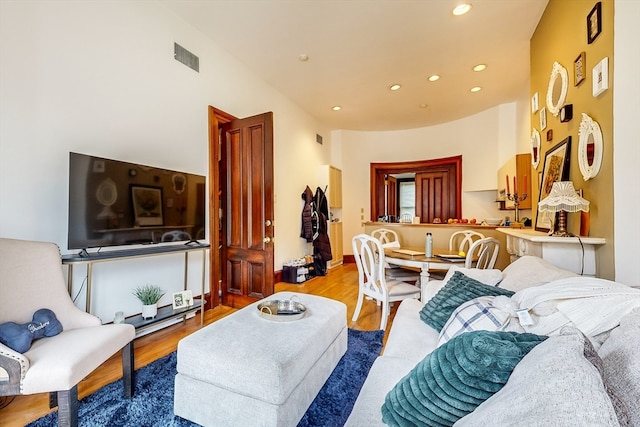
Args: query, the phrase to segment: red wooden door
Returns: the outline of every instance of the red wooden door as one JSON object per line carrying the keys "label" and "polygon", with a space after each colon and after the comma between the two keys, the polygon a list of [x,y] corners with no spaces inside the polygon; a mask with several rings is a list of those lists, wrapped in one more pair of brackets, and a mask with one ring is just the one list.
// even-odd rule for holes
{"label": "red wooden door", "polygon": [[433,170],[433,171],[418,173],[415,176],[416,190],[416,216],[420,217],[422,222],[432,223],[434,218],[440,218],[444,223],[449,218],[457,218],[456,208],[455,185],[455,175],[452,175],[452,171],[448,169]]}
{"label": "red wooden door", "polygon": [[271,112],[248,118],[238,119],[222,125],[220,177],[223,191],[222,204],[223,217],[221,259],[222,279],[226,290],[223,294],[223,304],[235,307],[241,307],[274,293],[273,238],[274,234],[273,219],[273,119]]}

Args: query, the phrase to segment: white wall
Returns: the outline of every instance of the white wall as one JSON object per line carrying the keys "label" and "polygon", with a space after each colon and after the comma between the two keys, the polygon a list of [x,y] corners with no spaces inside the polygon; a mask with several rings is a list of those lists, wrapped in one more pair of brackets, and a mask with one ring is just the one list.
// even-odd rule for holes
{"label": "white wall", "polygon": [[[333,142],[341,145],[342,159],[358,159],[354,161],[343,162],[343,201],[344,243],[345,253],[351,253],[351,237],[364,231],[361,221],[361,209],[363,209],[365,221],[370,219],[370,163],[434,159],[462,155],[463,173],[462,216],[468,218],[503,217],[496,202],[497,170],[501,166],[499,153],[506,151],[515,154],[516,141],[520,127],[514,125],[517,109],[517,102],[501,105],[475,115],[452,122],[430,127],[399,131],[379,132],[345,131],[334,131]],[[504,146],[512,147],[505,150]]]}
{"label": "white wall", "polygon": [[[225,51],[188,25],[158,2],[140,1],[122,2],[96,0],[88,2],[66,1],[0,1],[0,237],[54,241],[66,252],[67,229],[68,153],[72,151],[206,175],[208,166],[207,106],[212,105],[238,117],[245,117],[268,111],[274,111],[275,167],[275,263],[278,270],[285,259],[302,256],[308,247],[299,237],[301,202],[300,196],[306,184],[315,185],[318,165],[329,163],[331,150],[330,133],[297,107],[259,79]],[[94,271],[93,313],[110,322],[116,310],[123,310],[127,316],[141,310],[130,292],[138,284],[157,283],[172,292],[182,287],[182,254],[164,257],[97,265]],[[200,57],[200,73],[196,73],[172,58],[175,41]],[[200,258],[193,255],[189,273],[189,287],[199,294]],[[83,271],[79,268],[74,273],[74,294],[79,293],[77,305],[84,307]],[[316,132],[324,136],[324,145],[315,143]],[[170,303],[167,295],[160,304]]]}
{"label": "white wall", "polygon": [[637,217],[640,210],[640,181],[638,170],[640,163],[640,144],[638,144],[638,120],[640,116],[640,84],[637,71],[640,67],[640,51],[637,44],[640,39],[640,2],[633,0],[615,0],[615,27],[613,77],[614,105],[614,178],[614,221],[615,280],[623,283],[640,285],[640,222]]}

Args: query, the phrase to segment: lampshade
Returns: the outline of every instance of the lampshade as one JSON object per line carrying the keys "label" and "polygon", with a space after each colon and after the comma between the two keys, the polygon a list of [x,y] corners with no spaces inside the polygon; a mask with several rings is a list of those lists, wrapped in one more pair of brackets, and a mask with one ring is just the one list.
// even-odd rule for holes
{"label": "lampshade", "polygon": [[590,202],[579,196],[575,190],[572,181],[563,181],[559,182],[555,182],[549,195],[538,203],[538,210],[545,212],[558,212],[562,211],[569,212],[576,212],[581,211],[588,212]]}

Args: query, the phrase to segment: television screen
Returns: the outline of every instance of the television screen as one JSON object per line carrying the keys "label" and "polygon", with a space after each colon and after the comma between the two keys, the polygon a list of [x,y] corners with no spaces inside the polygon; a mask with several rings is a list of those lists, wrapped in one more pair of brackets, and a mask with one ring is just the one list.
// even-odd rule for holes
{"label": "television screen", "polygon": [[206,180],[205,176],[74,153],[70,153],[69,172],[69,203],[68,248],[73,249],[180,241],[200,240],[205,238],[205,194]]}

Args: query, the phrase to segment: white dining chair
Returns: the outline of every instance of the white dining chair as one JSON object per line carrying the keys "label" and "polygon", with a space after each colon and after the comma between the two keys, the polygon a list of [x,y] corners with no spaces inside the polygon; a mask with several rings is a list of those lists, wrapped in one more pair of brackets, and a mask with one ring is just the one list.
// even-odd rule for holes
{"label": "white dining chair", "polygon": [[382,307],[380,329],[385,330],[389,315],[391,303],[411,298],[419,300],[421,292],[419,287],[402,281],[394,280],[387,280],[384,270],[385,258],[383,245],[379,240],[366,234],[360,234],[353,237],[352,242],[352,247],[358,270],[358,279],[359,287],[357,304],[351,321],[357,321],[362,308],[364,298],[369,297]]}
{"label": "white dining chair", "polygon": [[468,250],[465,261],[465,268],[492,269],[496,262],[500,247],[500,242],[496,239],[491,237],[487,237],[475,241]]}
{"label": "white dining chair", "polygon": [[485,238],[484,234],[471,230],[463,230],[455,232],[450,236],[449,245],[449,251],[454,251],[458,252],[462,251],[467,252],[472,244],[477,240]]}
{"label": "white dining chair", "polygon": [[[415,270],[415,269],[392,265],[385,263],[385,273],[387,278],[405,281],[419,281],[420,277],[420,272]],[[383,248],[400,248],[401,246],[398,234],[393,230],[382,228],[372,230],[371,236],[381,242]]]}

